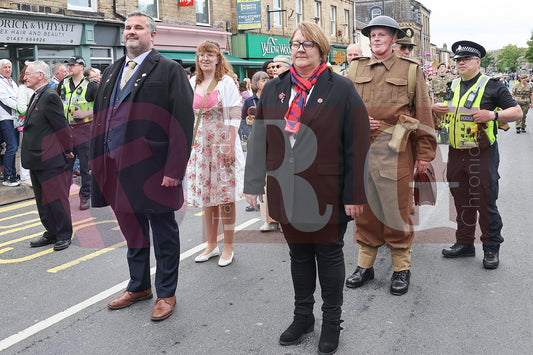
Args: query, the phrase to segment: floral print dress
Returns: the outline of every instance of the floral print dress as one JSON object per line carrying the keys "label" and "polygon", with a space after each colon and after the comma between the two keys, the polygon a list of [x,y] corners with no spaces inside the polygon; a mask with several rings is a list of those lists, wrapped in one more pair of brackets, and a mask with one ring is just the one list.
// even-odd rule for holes
{"label": "floral print dress", "polygon": [[[224,76],[207,98],[202,111],[202,116],[198,117],[199,109],[204,97],[194,92],[193,110],[194,109],[196,120],[200,119],[186,171],[187,187],[186,191],[188,204],[200,208],[227,204],[243,199],[244,156],[238,134],[236,134],[235,145],[235,162],[229,162],[224,158],[228,148],[229,126],[239,127],[241,116],[231,117],[232,112],[240,112],[241,97],[232,79],[228,76]],[[196,83],[195,76],[190,81],[194,91]]]}

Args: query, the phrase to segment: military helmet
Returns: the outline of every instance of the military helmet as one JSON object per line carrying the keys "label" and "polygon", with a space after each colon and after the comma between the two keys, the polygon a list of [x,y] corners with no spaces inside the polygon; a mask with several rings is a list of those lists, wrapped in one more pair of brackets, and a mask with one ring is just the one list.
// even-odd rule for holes
{"label": "military helmet", "polygon": [[378,16],[374,18],[369,22],[367,26],[362,29],[361,31],[364,36],[368,37],[370,36],[370,32],[373,27],[385,27],[393,29],[397,31],[397,38],[399,39],[405,37],[406,34],[401,30],[398,23],[391,17],[382,15],[383,16]]}
{"label": "military helmet", "polygon": [[413,38],[414,36],[413,30],[410,28],[402,28],[404,29],[400,29],[405,33],[405,36],[397,41],[396,43],[402,45],[409,45],[416,46],[416,45]]}

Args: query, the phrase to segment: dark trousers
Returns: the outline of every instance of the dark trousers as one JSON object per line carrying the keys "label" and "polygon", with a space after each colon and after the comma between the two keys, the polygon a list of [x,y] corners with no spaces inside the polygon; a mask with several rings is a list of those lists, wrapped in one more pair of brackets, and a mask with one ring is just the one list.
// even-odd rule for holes
{"label": "dark trousers", "polygon": [[71,176],[69,171],[64,167],[41,170],[30,170],[30,176],[35,196],[38,212],[43,225],[51,237],[61,240],[67,240],[71,239],[73,230],[71,218],[70,206],[68,198],[69,196],[70,180]]}
{"label": "dark trousers", "polygon": [[90,199],[91,182],[91,178],[89,165],[90,143],[90,139],[92,126],[92,122],[71,125],[74,142],[73,154],[74,152],[75,157],[69,160],[69,170],[71,172],[77,155],[80,163],[80,173],[82,185],[79,191],[80,199],[86,201]]}
{"label": "dark trousers", "polygon": [[457,228],[456,235],[457,243],[474,243],[475,237],[475,230],[479,213],[479,223],[481,231],[481,239],[484,251],[498,251],[501,244],[504,240],[501,234],[503,223],[496,204],[499,190],[499,176],[498,172],[499,156],[497,141],[489,147],[484,149],[473,148],[469,149],[455,149],[450,147],[448,159],[447,177],[457,213]]}
{"label": "dark trousers", "polygon": [[158,298],[166,298],[174,295],[177,286],[180,251],[179,231],[174,212],[154,214],[115,212],[120,228],[128,244],[127,258],[130,272],[130,280],[127,290],[131,292],[140,292],[151,288],[150,273],[150,225],[153,233],[153,241],[156,260],[156,267],[155,286]]}
{"label": "dark trousers", "polygon": [[3,158],[4,174],[4,181],[7,181],[10,176],[14,178],[17,174],[16,169],[15,158],[18,147],[18,142],[15,129],[13,125],[13,120],[0,120],[0,133],[4,140],[6,144],[6,149],[5,154]]}
{"label": "dark trousers", "polygon": [[[341,308],[343,301],[343,291],[345,275],[345,268],[343,250],[343,241],[347,226],[345,222],[326,229],[325,233],[332,231],[339,234],[334,243],[321,243],[321,238],[310,237],[308,243],[293,243],[296,239],[301,240],[302,235],[308,234],[294,229],[291,225],[283,224],[282,228],[290,250],[292,280],[295,294],[294,299],[294,314],[308,315],[313,313],[314,296],[317,272],[321,289],[323,319],[334,322],[341,319]],[[324,239],[330,239],[330,235]]]}

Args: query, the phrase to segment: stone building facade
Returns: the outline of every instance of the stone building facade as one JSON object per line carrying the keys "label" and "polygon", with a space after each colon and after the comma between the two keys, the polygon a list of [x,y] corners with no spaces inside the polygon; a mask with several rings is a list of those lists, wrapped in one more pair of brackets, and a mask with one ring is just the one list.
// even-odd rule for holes
{"label": "stone building facade", "polygon": [[278,54],[288,54],[288,40],[298,23],[304,20],[314,21],[322,27],[332,43],[331,63],[344,65],[347,45],[354,41],[354,0],[178,0],[174,1],[158,0],[25,0],[19,2],[12,0],[0,0],[0,58],[8,58],[14,63],[14,77],[27,60],[44,60],[50,64],[64,60],[75,54],[82,55],[89,66],[103,69],[124,54],[122,42],[123,22],[128,13],[140,10],[153,16],[157,22],[157,34],[154,45],[165,56],[178,61],[185,66],[193,66],[195,62],[195,49],[201,41],[209,39],[217,42],[240,77],[249,76],[259,69],[264,61]]}

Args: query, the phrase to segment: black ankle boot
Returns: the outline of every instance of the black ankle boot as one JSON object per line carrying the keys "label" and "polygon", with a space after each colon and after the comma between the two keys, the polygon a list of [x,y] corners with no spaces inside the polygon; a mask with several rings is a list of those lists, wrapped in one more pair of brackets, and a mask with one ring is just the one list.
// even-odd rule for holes
{"label": "black ankle boot", "polygon": [[281,335],[279,341],[280,345],[291,345],[300,343],[303,339],[304,334],[312,332],[314,328],[315,319],[313,314],[308,315],[295,315],[292,323]]}
{"label": "black ankle boot", "polygon": [[335,321],[331,321],[323,320],[321,334],[319,341],[318,348],[318,353],[322,355],[329,355],[333,354],[337,351],[339,340],[340,330],[344,329],[340,325],[344,320]]}

